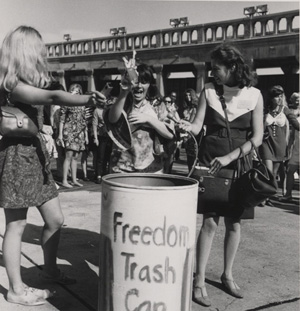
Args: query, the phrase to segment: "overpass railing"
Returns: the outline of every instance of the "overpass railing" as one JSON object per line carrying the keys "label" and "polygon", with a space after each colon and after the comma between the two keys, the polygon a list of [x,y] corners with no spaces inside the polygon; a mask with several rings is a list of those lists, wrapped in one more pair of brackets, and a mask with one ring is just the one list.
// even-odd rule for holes
{"label": "overpass railing", "polygon": [[158,48],[164,48],[217,42],[221,42],[225,40],[238,40],[259,38],[282,35],[286,34],[299,33],[299,10],[290,11],[241,19],[180,27],[136,33],[98,38],[80,40],[76,40],[47,44],[47,58],[52,58],[76,56],[120,52]]}

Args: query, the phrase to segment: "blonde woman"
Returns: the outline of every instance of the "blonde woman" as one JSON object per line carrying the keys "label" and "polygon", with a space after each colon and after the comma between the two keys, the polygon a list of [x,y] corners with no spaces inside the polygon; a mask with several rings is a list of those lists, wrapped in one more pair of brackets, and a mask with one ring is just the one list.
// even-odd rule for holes
{"label": "blonde woman", "polygon": [[[45,223],[42,232],[41,241],[44,257],[44,266],[42,276],[44,280],[68,285],[76,281],[64,275],[59,269],[56,262],[61,228],[64,220],[55,184],[49,168],[49,158],[43,141],[39,133],[36,137],[22,138],[3,137],[0,142],[0,207],[4,209],[6,220],[6,229],[3,242],[3,258],[9,282],[9,286],[6,299],[10,302],[23,305],[32,306],[44,304],[51,294],[48,290],[36,289],[23,284],[20,265],[21,261],[21,245],[22,237],[26,224],[26,218],[29,206],[37,206]],[[104,104],[104,96],[98,92],[92,95],[75,95],[62,91],[43,90],[50,82],[46,59],[46,48],[39,32],[32,27],[20,26],[5,37],[0,53],[0,105],[11,105],[31,109],[37,118],[38,128],[42,127],[43,121],[42,112],[45,105],[83,106],[88,105]]]}

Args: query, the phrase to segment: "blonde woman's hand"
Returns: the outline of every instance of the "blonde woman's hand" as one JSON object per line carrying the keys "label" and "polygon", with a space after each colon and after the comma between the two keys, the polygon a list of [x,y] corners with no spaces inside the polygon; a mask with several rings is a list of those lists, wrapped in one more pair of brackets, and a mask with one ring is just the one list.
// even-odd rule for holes
{"label": "blonde woman's hand", "polygon": [[101,92],[97,91],[93,91],[90,98],[88,102],[88,105],[96,106],[100,108],[101,108],[105,107],[107,99],[106,98]]}

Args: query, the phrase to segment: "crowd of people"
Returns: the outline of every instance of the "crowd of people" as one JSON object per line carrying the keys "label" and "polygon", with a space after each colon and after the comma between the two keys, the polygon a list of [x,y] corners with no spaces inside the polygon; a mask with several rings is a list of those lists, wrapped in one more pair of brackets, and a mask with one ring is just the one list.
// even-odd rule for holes
{"label": "crowd of people", "polygon": [[[211,174],[215,174],[225,167],[234,167],[242,151],[252,160],[256,160],[251,145],[257,146],[264,162],[277,179],[282,164],[286,186],[281,200],[287,202],[291,200],[295,173],[299,171],[299,93],[292,93],[289,110],[283,87],[276,85],[270,89],[265,104],[260,90],[255,87],[258,78],[248,65],[240,51],[231,45],[223,44],[211,51],[211,63],[213,82],[206,83],[199,96],[192,87],[185,90],[183,103],[178,103],[177,94],[174,90],[164,97],[155,85],[155,81],[151,67],[144,63],[137,64],[134,56],[130,59],[123,59],[126,71],[121,80],[118,97],[107,97],[97,91],[84,94],[81,84],[72,84],[67,91],[49,76],[46,57],[46,50],[41,35],[33,27],[21,26],[8,34],[4,40],[0,51],[0,104],[21,107],[27,105],[33,108],[39,130],[38,135],[33,137],[3,137],[0,141],[0,207],[4,209],[6,220],[6,228],[3,244],[3,257],[9,281],[7,301],[23,305],[42,305],[52,295],[51,291],[29,287],[23,283],[21,273],[21,240],[26,224],[27,211],[30,206],[37,206],[45,223],[42,233],[41,241],[45,264],[40,278],[67,285],[77,282],[64,274],[57,265],[57,255],[61,229],[64,220],[58,196],[58,187],[70,188],[83,186],[77,174],[78,161],[80,157],[84,182],[90,180],[87,165],[89,156],[93,157],[92,167],[94,183],[101,184],[103,176],[109,173],[172,173],[173,162],[179,157],[181,147],[185,149],[187,156],[187,167],[190,172],[197,160],[199,165],[208,167]],[[203,221],[197,242],[196,263],[196,272],[193,289],[195,301],[204,306],[210,306],[211,302],[205,286],[205,274],[214,236],[220,221],[220,217],[224,217],[225,226],[224,247],[224,268],[221,278],[224,289],[235,298],[243,298],[244,294],[233,277],[233,266],[241,236],[241,219],[229,210],[221,210],[212,206],[203,206]],[[225,118],[228,114],[233,148],[228,143]],[[198,142],[200,149],[196,152],[194,140],[186,133],[192,133]],[[56,169],[50,167],[51,159],[56,159]],[[56,181],[52,175],[51,170],[55,172]]]}

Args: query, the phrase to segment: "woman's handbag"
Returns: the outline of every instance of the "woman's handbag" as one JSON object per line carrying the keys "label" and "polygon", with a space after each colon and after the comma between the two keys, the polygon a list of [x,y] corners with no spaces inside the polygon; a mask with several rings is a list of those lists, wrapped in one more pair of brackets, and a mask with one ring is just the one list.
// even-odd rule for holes
{"label": "woman's handbag", "polygon": [[222,210],[225,216],[227,210],[230,209],[231,210],[235,208],[235,193],[233,185],[236,179],[236,171],[232,169],[228,169],[224,168],[220,170],[217,174],[213,175],[208,173],[209,168],[206,167],[196,166],[193,173],[192,178],[199,180],[198,199],[198,212],[209,211],[209,207],[220,210],[220,215],[223,215]]}
{"label": "woman's handbag", "polygon": [[32,137],[37,135],[38,131],[38,127],[35,115],[31,110],[35,108],[29,107],[31,109],[25,109],[27,108],[21,109],[16,107],[10,106],[0,106],[0,134],[4,137]]}
{"label": "woman's handbag", "polygon": [[241,148],[242,158],[240,162],[243,169],[243,173],[239,176],[235,182],[236,192],[236,204],[244,209],[248,209],[256,206],[277,192],[277,187],[275,177],[263,163],[256,147],[250,139],[252,146],[256,153],[258,161],[258,166],[257,164],[255,168],[251,168],[248,170],[245,169],[247,162],[246,158]]}

